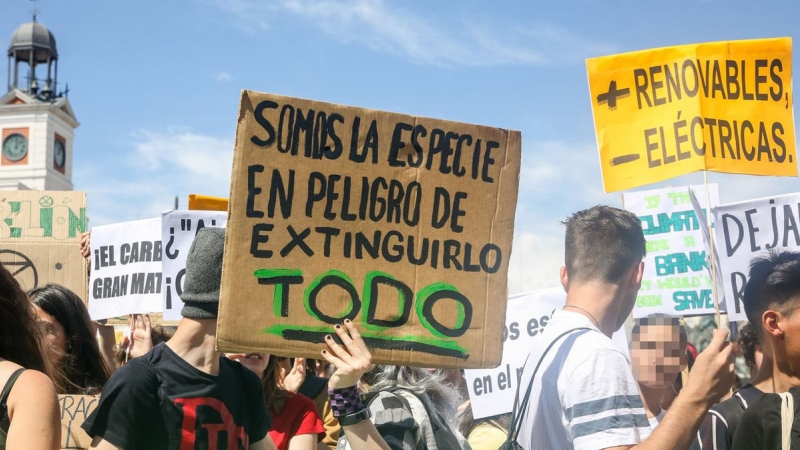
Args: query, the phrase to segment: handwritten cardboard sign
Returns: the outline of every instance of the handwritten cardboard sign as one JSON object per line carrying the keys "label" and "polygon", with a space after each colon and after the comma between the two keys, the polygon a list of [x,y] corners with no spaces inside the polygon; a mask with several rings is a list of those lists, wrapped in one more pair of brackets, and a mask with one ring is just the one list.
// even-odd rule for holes
{"label": "handwritten cardboard sign", "polygon": [[[633,313],[634,319],[657,313],[673,316],[688,316],[715,313],[711,274],[708,263],[707,245],[703,237],[703,229],[706,225],[705,216],[698,218],[693,207],[688,187],[679,187],[636,192],[623,194],[624,208],[639,215],[647,242],[644,274],[641,287]],[[711,206],[717,206],[719,202],[719,190],[717,184],[708,184]],[[692,186],[701,207],[705,208],[707,197],[703,186]]]}
{"label": "handwritten cardboard sign", "polygon": [[227,220],[227,213],[214,211],[170,211],[162,214],[161,220],[163,249],[162,264],[162,279],[163,321],[178,321],[182,318],[181,311],[183,304],[180,298],[183,287],[187,255],[195,236],[200,229],[207,227],[213,227],[224,228]]}
{"label": "handwritten cardboard sign", "polygon": [[98,406],[99,400],[99,396],[77,395],[58,395],[61,419],[61,449],[88,449],[92,440],[88,434],[80,427],[85,420],[94,410]]}
{"label": "handwritten cardboard sign", "polygon": [[747,320],[742,301],[745,286],[749,276],[749,267],[753,258],[765,256],[769,250],[800,250],[800,193],[790,194],[722,205],[712,209],[716,225],[714,231],[716,247],[719,257],[727,311],[731,321]]}
{"label": "handwritten cardboard sign", "polygon": [[695,44],[648,50],[588,59],[587,68],[605,192],[618,191],[664,180],[680,175],[700,170],[759,175],[794,176],[798,174],[793,114],[792,43],[790,38],[780,38]]}
{"label": "handwritten cardboard sign", "polygon": [[161,312],[162,304],[162,261],[161,218],[156,218],[96,227],[92,227],[92,268],[89,293],[89,313],[93,320],[112,318],[137,313]]}
{"label": "handwritten cardboard sign", "polygon": [[0,191],[0,262],[16,279],[25,291],[51,283],[60,284],[72,290],[85,301],[87,297],[87,272],[85,260],[81,255],[79,246],[80,236],[86,229],[86,197],[83,192],[69,191]]}
{"label": "handwritten cardboard sign", "polygon": [[500,362],[507,282],[520,164],[520,132],[245,91],[241,99],[230,196],[230,212],[223,269],[217,346],[224,351],[264,351],[284,355],[318,357],[324,337],[346,318],[357,322],[378,363],[406,364],[436,367],[489,367]]}

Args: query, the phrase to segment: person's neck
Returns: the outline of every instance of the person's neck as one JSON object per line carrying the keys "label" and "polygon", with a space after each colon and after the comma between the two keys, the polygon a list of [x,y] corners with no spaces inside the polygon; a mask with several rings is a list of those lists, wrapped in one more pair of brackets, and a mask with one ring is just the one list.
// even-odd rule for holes
{"label": "person's neck", "polygon": [[199,370],[212,375],[218,375],[220,366],[219,360],[221,354],[215,350],[216,319],[207,319],[199,320],[183,318],[180,322],[175,334],[165,343],[169,348],[185,361]]}
{"label": "person's neck", "polygon": [[792,367],[785,357],[776,357],[765,353],[758,371],[751,382],[751,384],[763,392],[772,393],[776,393],[787,392],[790,388],[800,386],[800,377],[795,373],[796,369]]}
{"label": "person's neck", "polygon": [[661,403],[665,390],[670,387],[664,387],[658,388],[647,386],[641,383],[638,383],[640,392],[640,395],[643,402],[646,414],[650,418],[655,418],[661,413]]}
{"label": "person's neck", "polygon": [[619,312],[622,302],[623,290],[618,286],[610,284],[598,283],[590,283],[574,284],[569,286],[566,304],[567,310],[584,315],[607,336],[610,338],[617,329]]}

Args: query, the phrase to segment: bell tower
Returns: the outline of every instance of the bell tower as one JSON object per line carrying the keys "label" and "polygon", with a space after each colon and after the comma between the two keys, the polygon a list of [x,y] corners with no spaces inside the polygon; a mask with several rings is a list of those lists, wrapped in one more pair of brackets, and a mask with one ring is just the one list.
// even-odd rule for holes
{"label": "bell tower", "polygon": [[58,92],[58,54],[55,37],[44,25],[38,22],[35,10],[32,21],[21,25],[13,32],[8,50],[7,93],[0,98],[0,189],[63,190],[72,190],[72,157],[74,130],[79,126],[67,97],[68,89]]}

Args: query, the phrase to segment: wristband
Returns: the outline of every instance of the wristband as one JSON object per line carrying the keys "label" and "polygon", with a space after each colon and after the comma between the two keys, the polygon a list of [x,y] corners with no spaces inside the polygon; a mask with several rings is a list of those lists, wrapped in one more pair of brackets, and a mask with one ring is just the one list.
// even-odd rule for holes
{"label": "wristband", "polygon": [[334,417],[340,418],[339,417],[356,413],[361,411],[365,408],[362,400],[357,385],[345,388],[339,389],[328,389],[328,394],[332,410]]}
{"label": "wristband", "polygon": [[350,414],[345,415],[338,417],[339,425],[343,427],[345,426],[354,425],[370,418],[371,414],[369,410],[365,408],[357,412]]}

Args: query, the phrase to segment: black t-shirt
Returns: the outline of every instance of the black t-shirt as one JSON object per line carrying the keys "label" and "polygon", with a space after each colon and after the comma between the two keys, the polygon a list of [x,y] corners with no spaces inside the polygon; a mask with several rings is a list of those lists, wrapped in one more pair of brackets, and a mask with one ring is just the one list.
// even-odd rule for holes
{"label": "black t-shirt", "polygon": [[763,395],[762,391],[748,383],[740,389],[730,398],[713,406],[706,415],[697,433],[697,437],[691,445],[690,450],[729,450],[738,424],[747,407],[753,404]]}
{"label": "black t-shirt", "polygon": [[[781,411],[782,399],[778,394],[766,393],[759,400],[752,404],[744,413],[735,432],[732,448],[734,450],[782,450],[781,437]],[[794,401],[794,418],[791,431],[791,449],[800,450],[800,388],[793,388],[788,391],[792,394]]]}
{"label": "black t-shirt", "polygon": [[91,436],[98,435],[110,443],[126,450],[146,449],[151,450],[246,450],[250,443],[263,440],[272,424],[266,411],[262,386],[257,376],[240,364],[221,357],[219,374],[214,376],[196,369],[177,355],[166,344],[159,344],[149,353],[128,363],[114,373],[102,392],[98,407],[83,423],[82,428]]}

